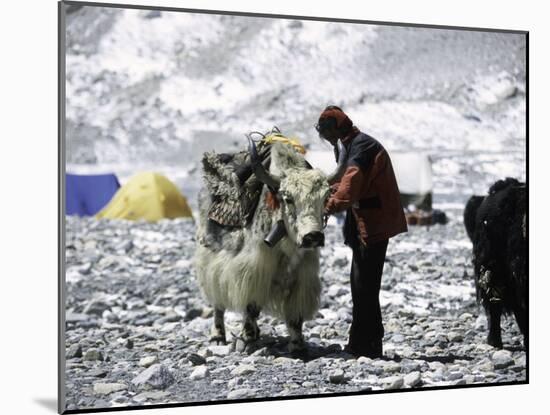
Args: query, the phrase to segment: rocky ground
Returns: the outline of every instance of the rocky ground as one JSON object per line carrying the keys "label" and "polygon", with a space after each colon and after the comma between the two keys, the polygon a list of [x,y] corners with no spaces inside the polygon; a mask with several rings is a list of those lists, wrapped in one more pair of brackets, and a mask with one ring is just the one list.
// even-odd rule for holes
{"label": "rocky ground", "polygon": [[208,337],[213,311],[200,295],[191,262],[194,251],[194,222],[187,220],[168,220],[155,223],[98,220],[87,218],[68,217],[66,223],[66,409],[75,409],[303,395],[458,385],[518,382],[526,381],[526,357],[519,331],[512,318],[503,319],[504,350],[497,350],[486,344],[486,318],[476,303],[470,262],[471,246],[463,229],[460,209],[447,210],[450,223],[427,228],[411,227],[410,232],[392,239],[385,267],[381,296],[386,334],[384,341],[384,359],[354,358],[342,351],[351,318],[351,298],[348,276],[351,253],[342,243],[339,226],[334,222],[327,227],[321,274],[323,287],[321,307],[315,320],[306,322],[304,332],[310,349],[307,357],[297,358],[286,353],[287,332],[283,322],[265,315],[258,319],[263,339],[249,352],[236,339],[240,329],[240,315],[226,312],[226,324],[231,342],[227,345],[210,344]]}

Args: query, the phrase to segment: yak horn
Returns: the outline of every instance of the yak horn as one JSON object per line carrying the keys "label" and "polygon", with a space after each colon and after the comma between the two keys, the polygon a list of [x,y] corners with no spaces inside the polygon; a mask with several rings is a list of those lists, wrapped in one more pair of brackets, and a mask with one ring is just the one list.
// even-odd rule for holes
{"label": "yak horn", "polygon": [[255,143],[250,136],[247,136],[249,143],[249,151],[251,159],[251,166],[254,173],[257,178],[263,183],[267,185],[270,189],[276,193],[280,186],[280,179],[273,175],[268,172],[263,165],[258,155]]}
{"label": "yak horn", "polygon": [[283,220],[278,220],[273,226],[271,230],[267,236],[264,241],[269,247],[273,248],[281,239],[287,235],[286,227]]}
{"label": "yak horn", "polygon": [[346,149],[342,143],[339,140],[334,150],[335,151],[335,155],[337,159],[337,167],[332,173],[327,176],[327,179],[330,185],[340,180],[346,168],[347,160],[348,155]]}

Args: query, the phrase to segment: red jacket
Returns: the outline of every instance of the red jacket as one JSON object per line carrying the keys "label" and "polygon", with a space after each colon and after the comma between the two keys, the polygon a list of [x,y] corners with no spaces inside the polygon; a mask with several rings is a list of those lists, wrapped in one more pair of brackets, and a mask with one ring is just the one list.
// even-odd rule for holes
{"label": "red jacket", "polygon": [[355,220],[357,231],[363,244],[369,244],[381,241],[407,231],[407,224],[401,203],[399,190],[389,155],[380,143],[373,138],[355,129],[352,134],[341,141],[347,149],[347,157],[346,168],[340,181],[333,186],[334,192],[328,201],[326,207],[326,213],[330,214],[343,211],[350,208]]}

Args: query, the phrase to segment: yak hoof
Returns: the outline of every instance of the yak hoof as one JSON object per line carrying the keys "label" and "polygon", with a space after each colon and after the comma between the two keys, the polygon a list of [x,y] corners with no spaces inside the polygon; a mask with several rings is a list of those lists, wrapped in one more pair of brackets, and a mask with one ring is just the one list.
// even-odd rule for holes
{"label": "yak hoof", "polygon": [[302,354],[306,352],[307,352],[307,347],[306,342],[302,339],[291,339],[288,345],[288,349],[290,353],[297,354]]}
{"label": "yak hoof", "polygon": [[215,345],[226,345],[227,343],[226,339],[223,337],[218,336],[214,336],[210,338],[210,342],[215,343],[217,344]]}
{"label": "yak hoof", "polygon": [[214,335],[210,337],[210,342],[214,343],[214,342],[218,345],[224,345],[227,343],[226,339],[224,335]]}
{"label": "yak hoof", "polygon": [[244,343],[246,345],[254,344],[258,342],[260,338],[259,333],[259,332],[251,336],[249,335],[244,335],[244,334],[240,336],[241,339]]}
{"label": "yak hoof", "polygon": [[241,336],[245,343],[252,343],[258,341],[260,337],[260,330],[258,326],[256,325],[245,325],[245,326],[242,332]]}
{"label": "yak hoof", "polygon": [[259,345],[258,339],[255,340],[251,339],[245,339],[242,335],[234,338],[233,344],[234,346],[234,350],[240,353],[250,354],[257,350]]}
{"label": "yak hoof", "polygon": [[503,344],[501,339],[496,339],[490,336],[488,336],[487,341],[488,344],[493,347],[498,349],[502,349],[503,348]]}

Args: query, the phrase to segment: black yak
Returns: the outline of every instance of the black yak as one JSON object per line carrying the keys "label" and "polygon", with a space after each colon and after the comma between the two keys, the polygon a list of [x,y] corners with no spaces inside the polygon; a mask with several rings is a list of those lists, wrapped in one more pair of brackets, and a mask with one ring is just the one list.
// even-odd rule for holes
{"label": "black yak", "polygon": [[486,342],[497,348],[502,348],[500,320],[503,313],[513,314],[524,338],[524,344],[527,349],[528,341],[528,290],[527,255],[527,192],[525,184],[511,178],[498,181],[491,186],[487,197],[473,196],[468,200],[464,212],[464,220],[466,231],[473,244],[473,256],[474,274],[477,296],[484,308],[488,319],[489,333]]}

